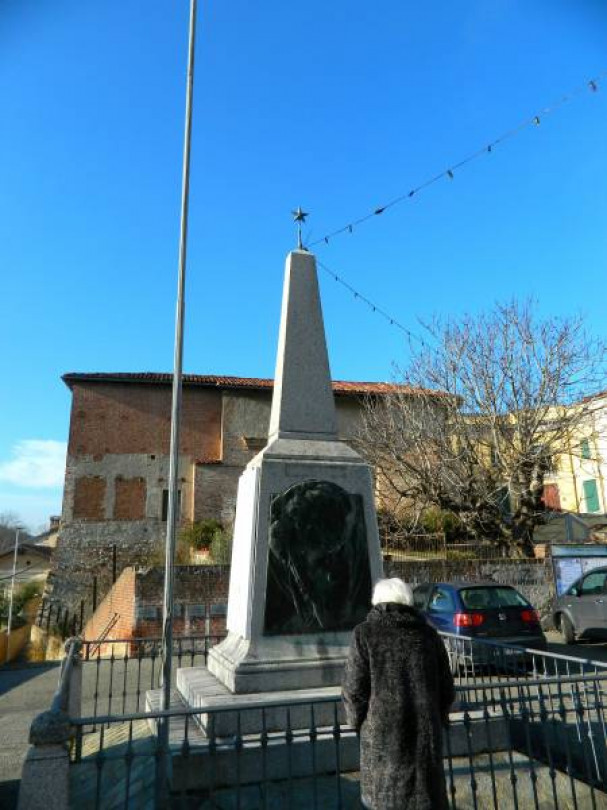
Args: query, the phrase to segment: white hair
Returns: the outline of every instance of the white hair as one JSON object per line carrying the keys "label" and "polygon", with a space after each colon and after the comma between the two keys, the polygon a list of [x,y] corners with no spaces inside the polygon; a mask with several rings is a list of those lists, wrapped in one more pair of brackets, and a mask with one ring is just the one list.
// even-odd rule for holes
{"label": "white hair", "polygon": [[410,585],[404,582],[399,578],[390,578],[377,581],[374,587],[372,599],[373,606],[383,603],[396,603],[410,606],[413,605],[413,591]]}

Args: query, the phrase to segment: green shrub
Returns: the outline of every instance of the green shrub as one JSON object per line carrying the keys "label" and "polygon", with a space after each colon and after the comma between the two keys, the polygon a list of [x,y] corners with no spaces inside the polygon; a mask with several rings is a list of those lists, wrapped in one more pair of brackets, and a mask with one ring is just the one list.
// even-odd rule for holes
{"label": "green shrub", "polygon": [[[32,599],[40,596],[42,592],[42,583],[32,581],[21,585],[15,585],[13,596],[13,604],[11,625],[12,629],[16,629],[27,623],[26,619],[21,615],[25,605]],[[0,623],[3,627],[7,627],[10,599],[10,586],[4,593],[0,593]]]}
{"label": "green shrub", "polygon": [[423,514],[421,520],[421,525],[424,531],[430,534],[445,534],[448,542],[452,538],[457,537],[462,531],[462,525],[460,520],[457,515],[452,512],[443,510],[437,507],[429,507]]}
{"label": "green shrub", "polygon": [[[175,565],[186,565],[190,564],[190,546],[178,535],[176,539],[175,556]],[[164,567],[166,555],[165,546],[165,539],[163,538],[154,548],[150,553],[148,559],[148,564],[153,566]]]}
{"label": "green shrub", "polygon": [[221,532],[216,532],[213,538],[210,549],[210,556],[213,563],[219,565],[226,565],[231,563],[232,542],[232,538],[231,534],[222,530]]}
{"label": "green shrub", "polygon": [[223,527],[221,523],[215,519],[207,519],[205,520],[193,522],[189,525],[180,531],[180,538],[190,547],[198,551],[210,549],[216,536],[223,533]]}

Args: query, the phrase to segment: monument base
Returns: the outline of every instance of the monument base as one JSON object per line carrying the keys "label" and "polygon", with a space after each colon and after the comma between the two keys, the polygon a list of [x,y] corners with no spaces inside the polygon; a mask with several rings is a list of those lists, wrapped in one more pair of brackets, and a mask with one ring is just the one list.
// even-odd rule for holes
{"label": "monument base", "polygon": [[209,672],[229,691],[237,694],[338,686],[341,682],[351,634],[345,632],[314,634],[298,636],[263,637],[254,641],[245,639],[231,632],[223,642],[210,650],[207,664]]}
{"label": "monument base", "polygon": [[235,736],[280,732],[284,734],[285,730],[332,728],[346,723],[340,699],[341,690],[339,686],[285,690],[273,690],[244,694],[234,694],[224,687],[205,667],[179,668],[176,679],[177,690],[185,703],[190,709],[210,709],[194,716],[194,720],[207,738],[229,738]]}
{"label": "monument base", "polygon": [[[265,790],[270,782],[296,778],[315,777],[359,770],[359,742],[356,733],[347,727],[337,728],[336,723],[344,723],[341,706],[333,699],[339,695],[339,688],[235,695],[222,686],[204,667],[183,668],[177,671],[177,689],[172,695],[170,709],[196,708],[223,709],[195,715],[186,732],[182,718],[177,716],[172,719],[170,728],[173,769],[173,790],[213,790],[263,783]],[[153,715],[161,706],[161,690],[151,690],[146,693],[146,710],[151,713],[150,724],[156,734],[156,719]],[[187,737],[187,754],[183,756],[183,744]],[[325,704],[316,701],[327,699]]]}

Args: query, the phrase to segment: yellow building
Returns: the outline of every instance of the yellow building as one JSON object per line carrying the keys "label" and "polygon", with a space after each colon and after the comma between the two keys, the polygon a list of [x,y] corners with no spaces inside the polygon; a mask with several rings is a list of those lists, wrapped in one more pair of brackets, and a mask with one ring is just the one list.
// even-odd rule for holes
{"label": "yellow building", "polygon": [[569,440],[567,450],[553,458],[551,468],[545,477],[544,500],[547,508],[585,514],[607,513],[607,505],[605,479],[607,472],[607,391],[585,400],[581,404],[587,411],[587,415],[578,425]]}

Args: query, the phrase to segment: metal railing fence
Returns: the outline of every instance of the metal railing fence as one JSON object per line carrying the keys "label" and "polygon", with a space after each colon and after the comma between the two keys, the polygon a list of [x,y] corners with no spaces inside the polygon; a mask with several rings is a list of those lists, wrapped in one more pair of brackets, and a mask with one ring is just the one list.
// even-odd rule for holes
{"label": "metal railing fence", "polygon": [[[146,691],[160,686],[160,637],[105,640],[102,645],[97,641],[82,642],[83,687],[82,692],[82,713],[93,716],[104,715],[118,716],[142,710]],[[495,684],[514,680],[547,679],[558,676],[576,676],[607,672],[607,663],[540,650],[519,647],[499,642],[441,633],[447,649],[456,683],[468,687],[472,695],[478,679],[489,678]],[[174,668],[206,665],[210,648],[223,639],[223,634],[216,635],[179,637],[174,639]]]}
{"label": "metal railing fence", "polygon": [[[160,682],[161,639],[141,637],[98,641],[82,641],[83,691],[83,714],[96,715],[121,715],[142,710],[146,690],[159,688]],[[603,672],[607,673],[607,663],[499,642],[445,633],[441,634],[449,656],[456,684],[468,687],[472,691],[478,679],[489,678],[495,683],[514,680],[547,679],[559,676],[581,676]],[[174,637],[174,668],[207,665],[209,649],[224,638],[224,634],[213,635]]]}
{"label": "metal railing fence", "polygon": [[[359,795],[357,734],[345,723],[339,696],[268,703],[259,707],[234,710],[224,706],[74,719],[75,739],[71,752],[74,800],[90,807],[145,805],[147,791],[152,802],[158,790],[156,779],[160,758],[166,754],[152,728],[163,718],[170,718],[173,774],[170,802],[175,806],[230,807],[273,807],[345,808],[355,806]],[[496,683],[491,680],[457,688],[457,702],[444,735],[444,767],[451,810],[490,808],[548,810],[596,810],[607,805],[607,757],[605,747],[604,695],[607,673]]]}
{"label": "metal railing fence", "polygon": [[[142,711],[147,691],[159,688],[161,673],[161,638],[138,637],[107,640],[90,640],[82,642],[83,685],[82,690],[82,713],[92,716],[103,715],[120,716],[130,712]],[[173,637],[173,664],[174,668],[206,665],[210,648],[223,639],[225,634]]]}
{"label": "metal railing fence", "polygon": [[582,676],[592,674],[607,673],[607,661],[592,660],[577,656],[566,655],[548,650],[522,646],[493,639],[473,637],[440,632],[441,637],[445,645],[456,682],[465,685],[473,684],[476,679],[490,672],[497,678],[550,678],[558,676]]}

